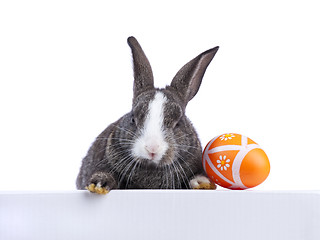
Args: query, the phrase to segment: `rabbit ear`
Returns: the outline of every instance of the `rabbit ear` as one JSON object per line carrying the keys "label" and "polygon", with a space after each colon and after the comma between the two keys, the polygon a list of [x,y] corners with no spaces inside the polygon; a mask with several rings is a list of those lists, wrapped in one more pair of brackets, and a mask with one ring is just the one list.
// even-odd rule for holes
{"label": "rabbit ear", "polygon": [[189,101],[195,96],[198,91],[202,81],[205,72],[209,64],[215,55],[219,48],[220,47],[216,47],[206,51],[202,53],[182,67],[175,76],[172,81],[170,86],[176,91],[183,101],[186,106]]}
{"label": "rabbit ear", "polygon": [[129,37],[127,40],[128,44],[130,47],[132,51],[133,60],[134,76],[134,85],[133,89],[134,93],[134,98],[144,91],[149,89],[153,89],[154,87],[153,73],[152,72],[151,66],[146,56],[137,40],[133,37]]}

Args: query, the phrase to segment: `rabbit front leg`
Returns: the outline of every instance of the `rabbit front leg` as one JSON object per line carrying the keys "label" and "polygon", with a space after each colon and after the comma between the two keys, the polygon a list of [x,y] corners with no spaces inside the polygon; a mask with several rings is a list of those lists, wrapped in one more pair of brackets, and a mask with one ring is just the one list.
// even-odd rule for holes
{"label": "rabbit front leg", "polygon": [[86,189],[93,193],[102,194],[107,194],[110,190],[115,188],[117,185],[117,184],[114,178],[110,173],[102,172],[95,172],[90,179]]}
{"label": "rabbit front leg", "polygon": [[190,185],[192,189],[210,189],[214,190],[216,189],[216,185],[205,176],[203,175],[196,175],[195,177],[190,180]]}

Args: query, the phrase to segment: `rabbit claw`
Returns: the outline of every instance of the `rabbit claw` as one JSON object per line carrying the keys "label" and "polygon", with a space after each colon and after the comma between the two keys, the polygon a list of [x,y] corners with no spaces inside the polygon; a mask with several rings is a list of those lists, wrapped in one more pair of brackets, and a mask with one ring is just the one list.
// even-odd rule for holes
{"label": "rabbit claw", "polygon": [[96,185],[92,183],[91,185],[90,183],[90,185],[86,187],[86,189],[93,193],[102,194],[104,195],[108,193],[110,191],[105,188],[101,187],[101,184],[97,183],[99,184]]}
{"label": "rabbit claw", "polygon": [[203,189],[210,190],[208,189],[214,190],[216,189],[216,185],[206,177],[201,175],[198,175],[190,181],[190,185],[192,189]]}

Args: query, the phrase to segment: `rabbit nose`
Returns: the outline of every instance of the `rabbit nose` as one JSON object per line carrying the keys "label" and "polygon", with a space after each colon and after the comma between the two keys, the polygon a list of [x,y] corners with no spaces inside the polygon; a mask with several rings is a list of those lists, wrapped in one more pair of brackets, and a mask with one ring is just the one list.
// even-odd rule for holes
{"label": "rabbit nose", "polygon": [[150,145],[146,145],[145,148],[148,153],[153,157],[159,150],[160,149],[160,145],[158,144],[148,144]]}

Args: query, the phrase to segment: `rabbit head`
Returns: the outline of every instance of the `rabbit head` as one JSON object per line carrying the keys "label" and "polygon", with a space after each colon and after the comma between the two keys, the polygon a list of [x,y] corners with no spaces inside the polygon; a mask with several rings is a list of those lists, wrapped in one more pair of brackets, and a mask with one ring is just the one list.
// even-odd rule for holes
{"label": "rabbit head", "polygon": [[131,115],[131,122],[136,125],[138,130],[134,131],[136,138],[132,147],[132,154],[134,158],[149,160],[151,163],[158,164],[162,163],[169,164],[181,155],[178,148],[188,149],[188,146],[195,149],[188,150],[192,152],[196,149],[201,150],[197,135],[190,122],[185,115],[185,109],[188,102],[195,96],[199,89],[204,74],[208,65],[213,58],[217,51],[218,47],[209,50],[201,54],[183,66],[173,79],[170,85],[163,89],[156,89],[154,86],[153,73],[149,62],[137,40],[133,37],[128,37],[128,43],[132,50],[134,74],[133,99],[133,103]]}

